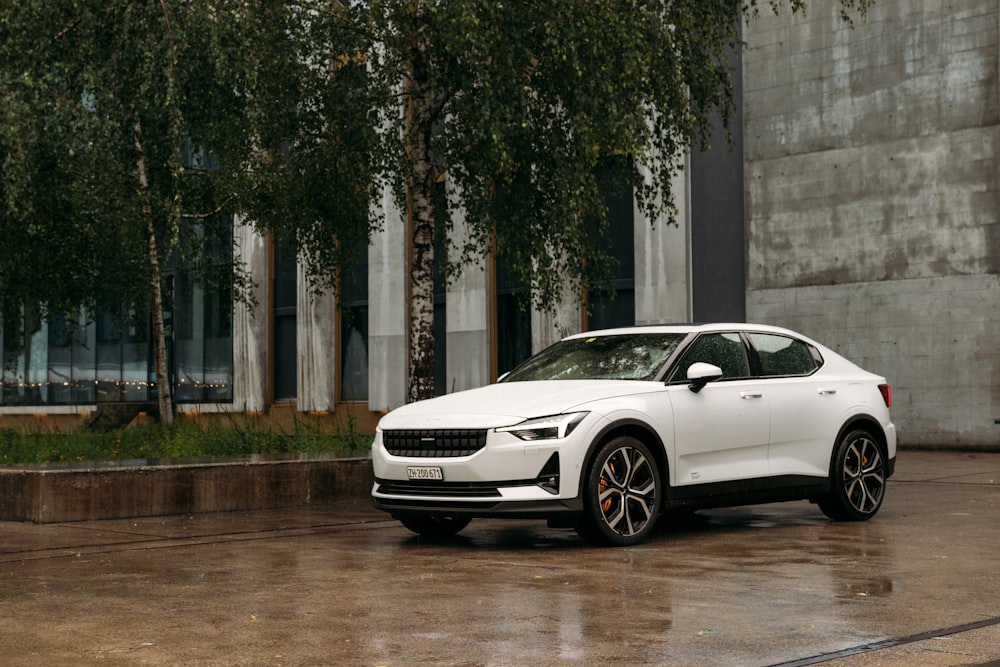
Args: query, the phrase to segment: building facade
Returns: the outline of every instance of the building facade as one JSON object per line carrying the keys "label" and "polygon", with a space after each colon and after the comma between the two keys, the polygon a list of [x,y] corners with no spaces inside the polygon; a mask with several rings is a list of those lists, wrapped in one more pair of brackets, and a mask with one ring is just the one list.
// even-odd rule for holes
{"label": "building facade", "polygon": [[994,0],[878,0],[854,30],[843,29],[836,0],[809,3],[806,15],[763,15],[744,29],[747,46],[743,64],[747,254],[747,318],[793,327],[826,342],[852,360],[887,377],[894,388],[893,411],[901,444],[915,446],[996,447],[1000,442],[1000,158],[1000,5]]}
{"label": "building facade", "polygon": [[[373,210],[385,223],[372,240],[366,260],[339,295],[315,293],[294,255],[244,225],[234,225],[233,250],[254,281],[252,299],[234,304],[228,292],[199,287],[182,270],[169,274],[172,307],[167,312],[170,375],[178,411],[183,415],[237,414],[268,415],[350,413],[361,429],[372,429],[379,414],[405,403],[407,380],[407,223],[388,195]],[[526,288],[511,282],[500,263],[491,257],[467,268],[453,284],[438,283],[436,299],[436,391],[440,394],[487,384],[532,354],[570,333],[611,326],[686,321],[708,312],[736,322],[743,319],[743,225],[738,213],[743,207],[739,153],[726,149],[694,156],[675,184],[678,225],[646,220],[630,193],[607,197],[614,255],[618,261],[613,297],[593,298],[590,310],[569,296],[553,313],[525,308]],[[104,405],[133,404],[153,406],[156,377],[146,328],[130,321],[121,326],[103,315],[73,323],[71,332],[46,322],[24,325],[35,332],[24,345],[15,345],[16,328],[7,327],[0,334],[5,352],[0,400],[0,427],[46,418],[77,426]],[[457,210],[453,233],[464,234],[462,212]],[[695,178],[713,183],[711,188],[692,187]],[[691,269],[695,264],[711,268],[699,277]]]}
{"label": "building facade", "polygon": [[[444,393],[487,384],[529,355],[568,333],[607,326],[680,321],[757,321],[792,327],[816,338],[891,381],[900,444],[912,446],[994,447],[1000,444],[1000,261],[1000,5],[994,0],[879,0],[853,29],[844,28],[839,0],[816,0],[801,14],[763,12],[743,27],[747,46],[737,66],[736,94],[743,116],[733,123],[732,150],[720,132],[708,153],[692,153],[673,190],[680,210],[676,227],[645,220],[629,196],[608,200],[618,264],[615,298],[588,311],[569,299],[551,314],[519,307],[525,292],[492,257],[466,270],[455,283],[438,285],[436,297],[436,391]],[[172,377],[181,413],[353,413],[361,428],[372,428],[379,413],[404,403],[406,390],[407,230],[404,218],[387,197],[372,208],[385,222],[369,248],[367,261],[337,299],[313,293],[294,257],[244,226],[235,225],[234,250],[255,279],[255,306],[226,304],[225,295],[205,292],[178,275],[174,278]],[[152,377],[147,345],[139,330],[113,328],[99,319],[72,333],[47,324],[20,348],[0,341],[4,349],[0,425],[62,415],[79,422],[103,403],[148,400]],[[453,232],[464,233],[460,211]]]}

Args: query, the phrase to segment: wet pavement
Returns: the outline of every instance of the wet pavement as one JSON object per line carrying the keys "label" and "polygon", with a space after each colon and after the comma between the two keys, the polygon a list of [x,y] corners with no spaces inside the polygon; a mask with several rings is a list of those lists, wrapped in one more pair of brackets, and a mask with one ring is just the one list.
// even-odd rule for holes
{"label": "wet pavement", "polygon": [[703,512],[669,524],[638,548],[589,548],[572,533],[529,521],[475,521],[455,539],[437,544],[421,541],[362,501],[304,510],[239,512],[39,525],[0,521],[0,664],[13,665],[145,664],[150,665],[588,665],[605,662],[628,665],[833,665],[844,667],[883,665],[1000,665],[1000,454],[902,452],[881,513],[868,523],[832,523],[806,501]]}

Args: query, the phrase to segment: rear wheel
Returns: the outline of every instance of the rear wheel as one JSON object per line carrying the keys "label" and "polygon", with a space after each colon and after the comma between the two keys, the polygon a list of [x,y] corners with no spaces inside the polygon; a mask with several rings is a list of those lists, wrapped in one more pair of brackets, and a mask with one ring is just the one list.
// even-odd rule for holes
{"label": "rear wheel", "polygon": [[470,518],[460,517],[415,516],[399,517],[400,522],[409,530],[422,536],[434,539],[443,539],[456,534],[466,527],[470,522]]}
{"label": "rear wheel", "polygon": [[884,499],[886,482],[885,460],[880,447],[873,435],[862,428],[850,432],[843,438],[835,449],[831,466],[830,490],[828,495],[818,501],[819,508],[831,519],[842,521],[861,521],[869,519],[877,513]]}
{"label": "rear wheel", "polygon": [[636,544],[648,536],[654,528],[660,508],[661,480],[656,460],[647,445],[633,438],[624,436],[613,439],[600,448],[586,477],[584,492],[584,514],[576,529],[580,536],[593,544],[623,546]]}

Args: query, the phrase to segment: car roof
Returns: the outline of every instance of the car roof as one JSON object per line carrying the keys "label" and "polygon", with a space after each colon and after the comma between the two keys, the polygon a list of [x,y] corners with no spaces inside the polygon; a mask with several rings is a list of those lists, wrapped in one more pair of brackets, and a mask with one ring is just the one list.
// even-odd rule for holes
{"label": "car roof", "polygon": [[816,342],[803,335],[791,330],[771,325],[751,323],[726,323],[693,323],[671,324],[656,324],[588,331],[566,336],[565,340],[589,337],[632,334],[641,333],[650,334],[665,333],[686,334],[707,332],[748,331],[789,335],[812,343]]}

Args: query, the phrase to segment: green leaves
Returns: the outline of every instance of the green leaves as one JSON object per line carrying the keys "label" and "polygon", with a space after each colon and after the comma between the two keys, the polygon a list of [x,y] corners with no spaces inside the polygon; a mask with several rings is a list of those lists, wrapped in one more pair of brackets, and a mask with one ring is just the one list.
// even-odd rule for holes
{"label": "green leaves", "polygon": [[[220,268],[204,258],[203,224],[215,214],[230,213],[296,244],[310,274],[321,285],[337,285],[382,221],[369,219],[369,204],[390,187],[402,208],[418,202],[423,217],[436,216],[433,190],[444,177],[452,200],[442,229],[450,229],[449,212],[461,206],[470,229],[461,245],[436,261],[451,275],[495,249],[516,282],[530,286],[535,305],[548,306],[562,298],[567,281],[580,293],[602,282],[612,262],[601,239],[607,218],[597,172],[615,162],[614,185],[632,185],[648,219],[672,221],[675,209],[670,184],[690,146],[703,145],[715,112],[725,120],[734,114],[728,56],[741,47],[737,22],[757,11],[757,0],[599,0],[577,1],[409,0],[215,0],[49,0],[0,4],[0,299],[8,310],[30,302],[60,313],[93,306],[102,295],[142,308],[154,291],[149,268],[170,261]],[[845,10],[863,13],[870,0],[842,0]],[[149,261],[151,222],[159,262]],[[803,0],[788,0],[793,12],[804,8]],[[237,286],[247,282],[230,262]]]}
{"label": "green leaves", "polygon": [[[197,264],[200,248],[180,246],[180,240],[193,237],[186,228],[232,196],[231,177],[216,165],[188,165],[194,146],[214,146],[216,159],[228,165],[234,147],[246,145],[246,96],[237,93],[246,74],[237,54],[244,51],[237,13],[214,10],[203,3],[56,0],[43,3],[7,3],[0,10],[0,95],[4,100],[0,133],[4,170],[0,181],[2,246],[0,250],[0,297],[6,306],[35,302],[52,311],[93,309],[104,296],[145,310],[149,301],[148,236],[137,177],[134,127],[142,127],[142,147],[148,159],[148,194],[162,265],[177,252]],[[226,3],[230,9],[243,3]]]}

